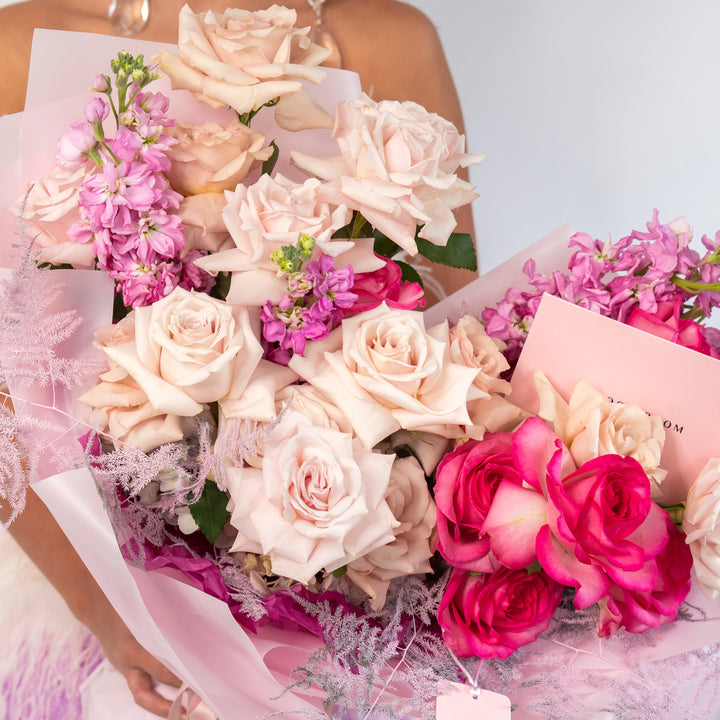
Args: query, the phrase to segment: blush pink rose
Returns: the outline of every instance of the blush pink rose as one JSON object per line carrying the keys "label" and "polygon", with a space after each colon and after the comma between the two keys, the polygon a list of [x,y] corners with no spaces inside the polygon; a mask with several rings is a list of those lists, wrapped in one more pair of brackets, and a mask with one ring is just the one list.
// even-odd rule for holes
{"label": "blush pink rose", "polygon": [[69,240],[67,234],[69,228],[80,220],[78,201],[80,186],[92,168],[89,164],[83,163],[71,170],[56,168],[46,176],[34,180],[29,192],[10,206],[10,212],[23,219],[27,226],[27,231],[34,239],[34,247],[39,250],[38,261],[57,265],[68,264],[78,268],[93,268],[96,258],[91,241],[82,243]]}
{"label": "blush pink rose", "polygon": [[682,309],[682,298],[678,295],[674,301],[657,302],[657,310],[654,314],[636,307],[632,311],[627,319],[626,324],[675,343],[707,355],[711,355],[711,348],[705,336],[705,329],[692,319],[685,319],[681,317]]}
{"label": "blush pink rose", "polygon": [[426,303],[422,286],[416,282],[403,281],[401,267],[390,259],[377,256],[386,263],[383,267],[370,273],[355,273],[354,283],[350,291],[357,295],[357,300],[344,314],[351,315],[375,308],[384,301],[390,307],[408,310],[424,307]]}
{"label": "blush pink rose", "polygon": [[228,484],[233,505],[231,523],[238,533],[231,550],[268,555],[275,573],[307,584],[321,569],[330,572],[392,541],[394,528],[399,526],[385,499],[394,457],[367,451],[352,436],[332,429],[314,426],[301,413],[287,412],[273,428],[262,450],[262,469],[248,467],[228,469]]}
{"label": "blush pink rose", "polygon": [[317,66],[330,56],[330,51],[313,43],[308,36],[309,28],[295,28],[296,11],[276,5],[254,12],[238,9],[228,9],[222,14],[214,12],[195,14],[187,5],[180,11],[178,33],[178,56],[164,51],[153,58],[171,81],[173,88],[187,89],[199,100],[215,107],[230,106],[240,114],[255,110],[277,97],[301,90],[300,79],[320,84],[326,73]]}
{"label": "blush pink rose", "polygon": [[599,633],[601,637],[609,637],[622,627],[630,632],[637,633],[677,620],[678,609],[690,591],[692,583],[691,572],[693,561],[692,555],[685,541],[685,537],[674,525],[669,515],[665,514],[665,519],[668,535],[668,542],[653,561],[657,570],[657,579],[653,587],[646,591],[638,591],[614,585],[607,600],[600,603],[601,609]]}
{"label": "blush pink rose", "polygon": [[479,575],[454,569],[438,610],[438,621],[443,630],[443,642],[460,657],[506,658],[520,647],[533,641],[546,629],[561,599],[564,588],[541,571],[530,573],[524,570],[502,569],[492,573]]}
{"label": "blush pink rose", "polygon": [[547,486],[548,508],[548,524],[540,529],[536,546],[539,561],[548,574],[560,583],[577,588],[575,606],[585,608],[607,596],[614,585],[637,592],[650,592],[657,581],[657,567],[653,560],[668,542],[667,513],[652,501],[650,480],[638,462],[632,458],[615,455],[605,455],[585,463],[575,472],[560,479],[548,474]]}
{"label": "blush pink rose", "polygon": [[167,130],[178,142],[167,152],[172,164],[166,175],[172,187],[184,196],[235,189],[245,179],[252,166],[268,159],[272,153],[272,147],[263,148],[265,136],[241,123],[236,117],[225,126],[212,122],[206,122],[199,126],[177,124]]}
{"label": "blush pink rose", "polygon": [[471,185],[457,176],[457,169],[480,162],[482,156],[465,154],[465,139],[450,122],[412,102],[381,101],[377,103],[364,94],[357,101],[340,103],[337,110],[334,134],[341,151],[341,157],[321,160],[296,153],[290,154],[300,169],[330,182],[322,190],[331,203],[343,203],[359,211],[370,223],[412,255],[417,253],[415,236],[417,225],[424,225],[419,236],[437,245],[445,245],[456,224],[453,211],[477,197]]}

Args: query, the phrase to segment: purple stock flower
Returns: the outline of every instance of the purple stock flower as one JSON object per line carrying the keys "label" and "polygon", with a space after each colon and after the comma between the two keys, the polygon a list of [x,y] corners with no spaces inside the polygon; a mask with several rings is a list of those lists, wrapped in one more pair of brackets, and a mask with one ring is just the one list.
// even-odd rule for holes
{"label": "purple stock flower", "polygon": [[85,120],[77,120],[71,124],[67,132],[58,141],[56,152],[56,162],[58,167],[71,170],[79,167],[86,161],[88,154],[97,144],[92,126]]}

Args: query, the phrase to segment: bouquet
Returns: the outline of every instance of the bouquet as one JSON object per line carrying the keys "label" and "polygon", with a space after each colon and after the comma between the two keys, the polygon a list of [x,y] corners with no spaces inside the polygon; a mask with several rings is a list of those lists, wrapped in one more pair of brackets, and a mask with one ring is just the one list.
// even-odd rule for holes
{"label": "bouquet", "polygon": [[[36,174],[13,208],[19,220],[18,265],[3,286],[4,315],[0,323],[2,374],[15,409],[2,411],[3,500],[21,513],[28,475],[138,639],[186,680],[218,717],[233,717],[239,697],[248,713],[430,717],[448,710],[447,697],[489,708],[488,688],[519,695],[542,679],[545,689],[523,705],[576,716],[577,697],[557,694],[558,678],[547,662],[567,672],[566,660],[549,651],[595,636],[623,638],[688,618],[682,604],[691,589],[692,553],[658,494],[664,482],[662,421],[636,406],[615,404],[585,382],[566,398],[541,374],[536,378],[540,412],[516,404],[507,378],[542,290],[622,319],[660,306],[671,336],[686,335],[681,306],[694,293],[701,310],[715,305],[714,245],[703,261],[688,249],[688,229],[658,224],[611,250],[577,234],[570,274],[542,278],[527,266],[538,294],[513,289],[495,312],[475,305],[449,323],[441,306],[426,314],[422,280],[406,261],[418,253],[445,264],[474,268],[474,249],[469,237],[453,234],[453,211],[475,196],[456,171],[480,159],[464,152],[464,140],[448,122],[412,103],[322,97],[329,82],[348,79],[318,67],[325,56],[283,7],[260,12],[181,13],[179,47],[162,49],[149,65],[142,54],[122,51],[87,81],[93,88],[81,117],[58,134],[56,165]],[[688,500],[685,528],[697,559],[712,567],[714,528]],[[620,679],[622,713],[637,711],[627,696],[639,686]],[[25,165],[37,169],[47,158],[33,145]],[[694,494],[711,494],[713,462]],[[169,97],[153,90],[163,72],[173,84]],[[648,705],[657,717],[672,698],[667,692]]]}

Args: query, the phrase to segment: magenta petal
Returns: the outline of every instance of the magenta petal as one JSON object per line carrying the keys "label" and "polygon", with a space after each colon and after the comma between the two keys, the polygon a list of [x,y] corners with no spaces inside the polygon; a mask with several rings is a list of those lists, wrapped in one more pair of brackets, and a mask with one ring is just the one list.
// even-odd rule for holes
{"label": "magenta petal", "polygon": [[559,440],[542,419],[537,417],[527,419],[515,433],[512,445],[514,462],[523,480],[539,492],[544,492],[546,484],[546,477],[548,465],[559,448]]}
{"label": "magenta petal", "polygon": [[564,547],[552,536],[549,526],[545,525],[538,533],[536,545],[538,560],[548,575],[556,581],[564,585],[577,588],[574,604],[579,609],[583,609],[598,601],[607,595],[610,589],[610,582],[606,574],[599,567],[579,562],[573,552]]}
{"label": "magenta petal", "polygon": [[535,547],[538,533],[541,527],[547,524],[546,503],[544,496],[534,490],[525,488],[505,479],[499,486],[493,500],[482,530],[490,537],[490,547],[497,559],[505,566],[512,569],[521,569],[529,565],[537,559]]}

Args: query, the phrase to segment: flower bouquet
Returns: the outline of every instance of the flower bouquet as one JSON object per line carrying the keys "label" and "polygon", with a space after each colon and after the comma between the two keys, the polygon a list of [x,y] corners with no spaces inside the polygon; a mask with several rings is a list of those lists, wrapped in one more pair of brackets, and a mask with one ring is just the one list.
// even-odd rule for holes
{"label": "flower bouquet", "polygon": [[[86,68],[94,57],[89,99],[55,87],[45,65],[33,73],[21,137],[21,177],[32,186],[17,195],[17,266],[3,284],[0,359],[15,411],[2,411],[3,500],[21,513],[27,475],[137,639],[184,679],[219,719],[243,716],[431,717],[491,710],[496,691],[509,694],[527,716],[579,717],[587,707],[611,710],[619,717],[675,717],[683,697],[715,703],[691,684],[714,670],[715,650],[697,650],[715,636],[713,621],[682,604],[691,588],[691,553],[657,492],[664,482],[662,421],[635,407],[613,404],[587,383],[565,397],[545,375],[536,377],[541,410],[516,402],[524,381],[506,378],[518,352],[511,333],[504,343],[490,335],[528,322],[502,323],[471,296],[477,286],[425,313],[421,279],[404,260],[420,252],[443,263],[473,267],[474,250],[468,237],[453,235],[452,211],[475,197],[456,170],[475,161],[452,125],[412,103],[372,102],[346,74],[317,68],[325,56],[294,24],[294,14],[276,7],[262,13],[181,14],[178,48],[71,35]],[[673,244],[684,252],[677,281],[714,283],[712,264],[684,253],[687,233],[662,228],[614,270],[662,287],[654,271],[669,264]],[[540,290],[572,287],[578,298],[615,297],[588,259],[573,260],[582,270],[574,283],[530,278]],[[650,663],[679,687],[648,697],[644,666]],[[688,512],[689,536],[700,540],[707,565],[713,528]],[[33,57],[51,57],[58,33],[40,33]],[[683,651],[694,663],[692,674],[658,667]],[[637,297],[649,298],[627,282],[626,315]],[[482,286],[508,288],[506,272]],[[471,312],[448,316],[459,301]],[[583,682],[568,690],[574,672]]]}

